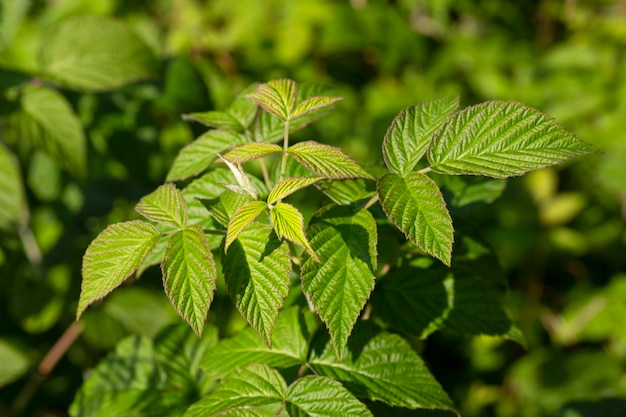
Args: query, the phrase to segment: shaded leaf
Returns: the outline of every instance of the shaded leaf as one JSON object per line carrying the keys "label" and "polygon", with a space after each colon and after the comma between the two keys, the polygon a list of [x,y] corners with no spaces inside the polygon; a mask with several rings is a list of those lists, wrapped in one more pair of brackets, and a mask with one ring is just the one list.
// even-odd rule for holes
{"label": "shaded leaf", "polygon": [[304,222],[302,214],[292,205],[285,203],[279,203],[270,209],[271,218],[274,230],[279,239],[286,239],[302,247],[315,260],[319,262],[319,259],[311,247],[304,233]]}
{"label": "shaded leaf", "polygon": [[171,237],[161,265],[165,291],[175,309],[184,320],[188,322],[196,334],[201,335],[207,313],[213,297],[217,273],[215,263],[206,238],[202,230],[196,226],[192,226],[174,233]]}
{"label": "shaded leaf", "polygon": [[448,121],[445,127],[436,134],[428,151],[428,159],[434,171],[446,174],[461,174],[482,175],[499,178],[521,175],[532,170],[560,163],[568,159],[595,151],[592,146],[580,140],[557,124],[552,118],[532,108],[513,102],[492,101],[469,107],[453,115]]}
{"label": "shaded leaf", "polygon": [[24,191],[21,176],[16,161],[6,148],[0,142],[0,229],[5,227],[17,225],[24,209]]}
{"label": "shaded leaf", "polygon": [[0,339],[0,362],[2,365],[0,368],[0,388],[13,382],[23,376],[30,369],[30,362],[27,356],[15,347],[8,343],[2,339]]}
{"label": "shaded leaf", "polygon": [[368,200],[376,194],[376,184],[371,181],[360,179],[348,179],[346,180],[323,180],[315,184],[315,186],[337,204],[346,205]]}
{"label": "shaded leaf", "polygon": [[234,164],[241,164],[273,154],[282,152],[282,148],[280,146],[273,144],[261,142],[252,142],[237,147],[233,149],[223,157]]}
{"label": "shaded leaf", "polygon": [[345,388],[339,382],[326,377],[314,376],[306,376],[295,381],[288,389],[286,407],[291,417],[330,417],[334,416],[339,417],[347,416],[364,417],[372,417],[371,413],[364,404],[359,401]]}
{"label": "shaded leaf", "polygon": [[304,115],[308,113],[322,108],[330,106],[343,99],[342,97],[328,96],[313,96],[315,97],[310,97],[299,103],[293,111],[291,115],[291,119],[295,119]]}
{"label": "shaded leaf", "polygon": [[225,243],[225,253],[227,253],[229,247],[238,237],[241,232],[248,226],[267,208],[266,202],[254,200],[247,203],[240,207],[234,215],[230,219],[228,225]]}
{"label": "shaded leaf", "polygon": [[166,183],[150,194],[143,197],[136,206],[136,211],[148,219],[160,223],[180,228],[184,228],[187,222],[187,207],[182,194],[173,183]]}
{"label": "shaded leaf", "polygon": [[340,148],[321,144],[314,141],[306,141],[295,144],[288,149],[288,154],[297,161],[311,171],[323,177],[327,178],[342,179],[355,178],[374,179],[369,173],[362,168],[351,158],[343,152]]}
{"label": "shaded leaf", "polygon": [[286,178],[275,185],[268,196],[267,201],[268,204],[272,204],[288,196],[294,192],[309,185],[313,184],[321,178],[301,177],[292,177],[290,178]]}
{"label": "shaded leaf", "polygon": [[287,79],[272,80],[263,84],[259,84],[256,91],[248,94],[247,96],[254,101],[268,112],[284,121],[288,121],[291,117],[291,113],[296,99],[297,87],[294,81]]}
{"label": "shaded leaf", "polygon": [[89,304],[101,299],[124,282],[140,265],[156,244],[160,236],[158,231],[150,224],[140,221],[129,221],[110,225],[92,241],[83,258],[82,273],[83,278],[80,297],[77,312],[77,320]]}
{"label": "shaded leaf", "polygon": [[217,111],[209,111],[205,112],[199,112],[182,115],[183,120],[190,121],[195,121],[209,127],[239,131],[243,130],[244,128],[237,119],[225,112]]}
{"label": "shaded leaf", "polygon": [[404,177],[394,174],[388,174],[380,178],[377,185],[381,204],[389,220],[400,229],[411,242],[427,253],[438,258],[447,265],[450,265],[454,231],[451,219],[440,191],[436,184],[425,175],[417,172],[411,172]]}
{"label": "shaded leaf", "polygon": [[313,251],[319,256],[319,263],[308,257],[304,257],[301,270],[302,288],[319,315],[329,329],[338,357],[341,358],[348,338],[357,319],[375,285],[375,276],[377,257],[377,238],[376,223],[372,215],[366,210],[357,210],[347,206],[328,206],[315,214],[311,220],[307,232]]}

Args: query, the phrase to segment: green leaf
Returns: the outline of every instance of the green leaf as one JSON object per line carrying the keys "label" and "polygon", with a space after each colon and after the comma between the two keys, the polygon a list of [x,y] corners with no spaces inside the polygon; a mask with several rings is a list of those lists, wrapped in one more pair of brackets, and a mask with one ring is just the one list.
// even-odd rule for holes
{"label": "green leaf", "polygon": [[392,173],[403,175],[411,172],[417,163],[424,155],[435,133],[441,128],[448,117],[459,108],[459,96],[449,96],[409,107],[400,112],[392,122],[385,135],[382,148],[384,160],[387,166]]}
{"label": "green leaf", "polygon": [[224,152],[234,146],[239,146],[251,140],[246,136],[235,132],[224,130],[211,130],[198,138],[183,148],[178,154],[171,167],[166,179],[169,181],[184,179],[197,174],[208,168],[216,158],[218,153]]}
{"label": "green leaf", "polygon": [[317,183],[316,182],[316,187],[331,199],[335,203],[343,205],[347,205],[360,202],[364,202],[368,200],[376,194],[376,184],[371,181],[360,179],[348,179],[339,181],[335,180],[323,180]]}
{"label": "green leaf", "polygon": [[148,219],[160,223],[180,228],[184,228],[187,222],[187,206],[182,194],[173,183],[166,183],[150,194],[143,197],[136,206],[136,211]]}
{"label": "green leaf", "polygon": [[30,365],[28,357],[19,350],[0,338],[0,362],[2,365],[0,368],[0,387],[3,387],[15,381],[28,372]]}
{"label": "green leaf", "polygon": [[521,175],[535,169],[557,164],[576,156],[594,152],[594,148],[565,130],[550,117],[534,109],[518,103],[494,101],[469,107],[453,115],[448,121],[445,127],[436,134],[428,151],[428,158],[434,171],[446,174],[461,174],[482,175],[499,178]]}
{"label": "green leaf", "polygon": [[86,144],[83,129],[80,121],[65,98],[57,91],[44,87],[24,89],[21,98],[21,106],[22,110],[14,120],[17,124],[17,130],[21,139],[44,151],[56,162],[78,178],[84,178],[86,174]]}
{"label": "green leaf", "polygon": [[229,247],[238,237],[243,230],[247,227],[267,208],[267,204],[264,201],[251,201],[243,205],[230,219],[228,225],[224,251],[227,253]]}
{"label": "green leaf", "polygon": [[153,51],[123,22],[100,16],[75,16],[63,20],[47,34],[39,55],[41,71],[44,77],[71,89],[86,91],[102,91],[114,89],[134,81],[154,76],[158,67],[158,61]]}
{"label": "green leaf", "polygon": [[234,164],[241,164],[273,154],[282,152],[282,148],[280,146],[273,144],[261,142],[252,142],[237,147],[233,149],[225,155],[223,157]]}
{"label": "green leaf", "polygon": [[16,161],[6,148],[0,142],[0,229],[17,224],[22,216],[25,208],[24,193],[22,179]]}
{"label": "green leaf", "polygon": [[315,330],[318,326],[315,316],[308,310],[303,311],[298,307],[289,307],[281,310],[276,321],[272,334],[272,343],[270,348],[251,327],[247,327],[232,338],[224,339],[213,349],[207,352],[201,363],[202,369],[209,374],[222,378],[237,368],[252,363],[259,363],[278,368],[287,368],[304,364],[307,360],[309,344]]}
{"label": "green leaf", "polygon": [[288,196],[294,192],[309,185],[316,183],[321,178],[299,177],[293,177],[291,178],[286,178],[275,185],[268,196],[267,201],[268,204],[272,204]]}
{"label": "green leaf", "polygon": [[506,180],[502,179],[494,179],[482,177],[478,177],[441,175],[441,183],[443,187],[452,192],[453,196],[449,201],[452,207],[462,207],[474,203],[480,202],[491,203],[501,196],[506,187]]}
{"label": "green leaf", "polygon": [[314,141],[307,141],[298,143],[288,148],[288,154],[297,161],[311,171],[323,177],[327,178],[342,179],[355,178],[374,179],[369,173],[362,168],[339,148],[327,145],[324,145]]}
{"label": "green leaf", "polygon": [[302,214],[292,205],[285,203],[279,203],[269,210],[274,230],[280,239],[284,238],[304,248],[307,253],[315,260],[319,262],[319,259],[311,247],[304,233],[304,222]]}
{"label": "green leaf", "polygon": [[319,262],[314,262],[310,257],[304,257],[301,270],[302,289],[321,318],[329,329],[338,358],[342,357],[348,338],[357,319],[375,285],[375,273],[377,266],[377,239],[376,222],[368,210],[357,210],[348,206],[328,206],[314,215],[309,225],[307,232],[313,251],[319,256]]}
{"label": "green leaf", "polygon": [[304,115],[308,113],[322,108],[330,106],[339,101],[343,99],[342,97],[328,96],[313,96],[315,97],[310,97],[299,103],[293,111],[291,115],[291,119],[295,119]]}
{"label": "green leaf", "polygon": [[379,179],[377,185],[381,204],[384,211],[393,224],[400,229],[411,242],[427,253],[439,259],[447,265],[450,265],[454,231],[451,218],[446,207],[442,194],[436,184],[425,175],[417,172],[411,172],[404,177],[394,174],[387,174]]}
{"label": "green leaf", "polygon": [[288,389],[286,407],[291,417],[340,417],[349,416],[374,417],[364,404],[359,401],[345,388],[338,382],[326,377],[314,376],[306,376],[295,381]]}
{"label": "green leaf", "polygon": [[30,4],[30,0],[0,0],[0,50],[10,47],[21,25],[24,18],[27,14]]}
{"label": "green leaf", "polygon": [[268,112],[284,121],[288,121],[291,117],[291,113],[295,102],[297,91],[297,87],[294,81],[287,79],[271,80],[264,84],[259,84],[256,91],[247,95],[251,99]]}
{"label": "green leaf", "polygon": [[415,409],[419,408],[455,410],[452,401],[430,373],[422,360],[405,340],[397,335],[382,331],[369,323],[359,323],[355,328],[348,344],[347,355],[340,361],[336,358],[334,350],[326,332],[319,330],[312,344],[309,363],[316,374],[339,380],[356,396],[360,398],[364,397],[376,401],[381,401],[393,406]]}
{"label": "green leaf", "polygon": [[266,365],[256,364],[251,364],[232,373],[208,396],[191,406],[184,415],[184,417],[199,417],[223,415],[230,411],[239,410],[275,403],[283,403],[287,390],[286,383],[279,373]]}
{"label": "green leaf", "polygon": [[88,248],[83,258],[82,273],[83,278],[81,292],[77,312],[77,320],[88,305],[104,297],[124,282],[128,277],[134,273],[155,246],[160,236],[158,231],[151,225],[142,221],[130,221],[111,225],[98,235]]}
{"label": "green leaf", "polygon": [[165,291],[175,309],[183,319],[188,322],[196,334],[201,335],[204,324],[213,296],[217,274],[214,260],[203,231],[195,225],[174,233],[171,237],[161,265]]}
{"label": "green leaf", "polygon": [[256,90],[258,84],[252,84],[241,92],[230,105],[226,111],[231,116],[238,121],[243,128],[248,128],[254,120],[257,113],[258,105],[246,96],[247,94]]}
{"label": "green leaf", "polygon": [[227,113],[219,111],[207,111],[207,112],[184,114],[181,119],[188,121],[195,121],[201,123],[206,126],[215,128],[239,131],[243,130],[244,128],[237,119]]}
{"label": "green leaf", "polygon": [[269,226],[253,223],[244,231],[239,234],[238,238],[231,246],[222,263],[224,275],[230,296],[238,309],[250,324],[259,334],[267,345],[271,345],[272,339],[272,330],[280,309],[289,290],[291,267],[289,251],[287,245],[279,241]]}

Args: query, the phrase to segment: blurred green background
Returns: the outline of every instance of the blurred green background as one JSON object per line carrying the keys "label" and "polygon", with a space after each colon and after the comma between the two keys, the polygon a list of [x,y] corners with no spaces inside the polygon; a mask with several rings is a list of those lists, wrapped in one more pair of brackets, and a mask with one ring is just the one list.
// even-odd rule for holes
{"label": "blurred green background", "polygon": [[[508,181],[504,194],[492,203],[467,205],[462,209],[477,222],[499,256],[511,286],[504,304],[529,341],[527,350],[508,340],[486,337],[466,338],[444,333],[433,334],[424,344],[422,354],[431,370],[456,403],[463,416],[626,416],[626,117],[626,1],[620,0],[396,0],[263,0],[169,0],[153,1],[91,0],[0,0],[0,143],[18,163],[26,204],[17,225],[5,220],[0,206],[0,415],[62,416],[88,371],[125,335],[136,333],[153,335],[166,324],[179,320],[162,292],[158,268],[150,268],[134,285],[118,289],[99,306],[84,313],[84,330],[46,379],[37,377],[37,365],[73,322],[80,286],[81,257],[90,241],[108,224],[133,218],[136,201],[162,183],[177,152],[203,130],[180,119],[180,114],[224,108],[248,84],[281,77],[326,85],[345,98],[331,115],[295,135],[337,145],[366,165],[382,164],[381,143],[392,118],[405,106],[457,92],[465,106],[492,99],[521,101],[548,113],[567,129],[601,149],[603,153]],[[148,63],[152,77],[104,91],[58,87],[77,116],[88,149],[85,178],[44,153],[23,147],[15,117],[19,107],[15,97],[28,85],[49,84],[41,74],[41,54],[46,54],[49,31],[76,15],[95,15],[115,18],[133,31],[156,59]],[[208,317],[228,336],[244,324],[222,288]]]}

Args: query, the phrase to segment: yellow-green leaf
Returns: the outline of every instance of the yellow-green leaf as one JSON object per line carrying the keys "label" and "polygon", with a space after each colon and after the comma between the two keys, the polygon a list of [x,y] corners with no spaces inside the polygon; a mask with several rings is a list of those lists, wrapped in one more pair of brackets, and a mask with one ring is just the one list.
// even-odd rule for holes
{"label": "yellow-green leaf", "polygon": [[239,208],[235,214],[233,215],[228,224],[227,233],[225,243],[225,252],[227,252],[229,247],[237,238],[242,231],[251,223],[267,208],[267,204],[265,202],[256,200],[248,203]]}
{"label": "yellow-green leaf", "polygon": [[319,262],[320,260],[311,247],[304,233],[304,222],[302,214],[292,205],[285,203],[278,203],[270,211],[272,221],[275,232],[280,239],[284,238],[302,247],[315,261]]}

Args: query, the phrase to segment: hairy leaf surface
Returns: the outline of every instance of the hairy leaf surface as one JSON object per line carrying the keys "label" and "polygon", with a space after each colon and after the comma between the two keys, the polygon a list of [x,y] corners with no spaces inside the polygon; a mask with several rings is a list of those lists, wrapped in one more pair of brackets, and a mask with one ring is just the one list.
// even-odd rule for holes
{"label": "hairy leaf surface", "polygon": [[272,204],[288,196],[294,192],[307,186],[313,184],[321,178],[301,177],[292,177],[290,178],[286,178],[275,185],[274,187],[268,196],[267,201],[268,204]]}
{"label": "hairy leaf surface", "polygon": [[279,203],[270,209],[270,213],[274,230],[280,239],[286,239],[302,247],[314,260],[319,261],[319,259],[311,247],[304,233],[304,222],[302,214],[292,205],[285,203]]}
{"label": "hairy leaf surface", "polygon": [[267,111],[273,115],[284,121],[288,121],[291,117],[291,113],[295,102],[297,91],[297,87],[294,81],[287,79],[271,80],[264,84],[259,84],[256,91],[246,95]]}
{"label": "hairy leaf surface", "polygon": [[315,97],[310,97],[304,100],[298,104],[291,114],[291,118],[295,119],[304,115],[308,113],[322,108],[330,106],[343,99],[342,97],[330,96],[313,96]]}
{"label": "hairy leaf surface", "polygon": [[403,177],[396,174],[387,174],[378,180],[378,190],[382,207],[387,216],[405,235],[411,242],[427,253],[443,261],[446,265],[450,265],[454,232],[451,218],[440,190],[434,182],[425,175],[417,172],[412,172]]}
{"label": "hairy leaf surface", "polygon": [[[264,201],[251,201],[241,206],[231,218],[228,224],[227,233],[225,243],[225,253],[227,252],[229,247],[238,237],[241,232],[248,226],[267,208],[267,204]],[[223,217],[224,213],[220,213],[219,217]]]}
{"label": "hairy leaf surface", "polygon": [[375,276],[377,257],[377,240],[376,223],[372,215],[366,210],[356,210],[347,206],[328,206],[314,215],[307,230],[311,245],[321,262],[316,262],[309,257],[304,257],[301,270],[302,288],[321,318],[329,329],[338,358],[342,357],[349,335],[375,284]]}
{"label": "hairy leaf surface", "polygon": [[282,148],[279,146],[274,144],[261,142],[251,142],[237,147],[233,149],[224,156],[225,159],[235,164],[241,164],[260,158],[273,154],[282,152]]}
{"label": "hairy leaf surface", "polygon": [[325,178],[344,179],[353,178],[374,179],[369,173],[362,168],[351,158],[343,152],[340,148],[323,144],[313,141],[306,141],[295,144],[288,149],[288,154],[297,161],[311,171]]}
{"label": "hairy leaf surface", "polygon": [[461,174],[482,175],[499,178],[521,175],[532,170],[560,163],[575,156],[586,154],[595,151],[592,146],[580,140],[557,124],[552,118],[534,109],[519,103],[494,101],[469,107],[457,113],[450,118],[444,128],[437,133],[428,151],[428,158],[434,171],[446,174]]}
{"label": "hairy leaf surface", "polygon": [[287,392],[287,400],[286,407],[291,417],[342,417],[346,416],[363,417],[374,417],[364,404],[359,401],[339,382],[326,377],[314,376],[306,376],[295,381],[289,388]]}
{"label": "hairy leaf surface", "polygon": [[187,222],[187,206],[182,194],[173,183],[166,183],[150,194],[143,197],[136,206],[136,211],[148,219],[160,223],[180,228],[183,228]]}

